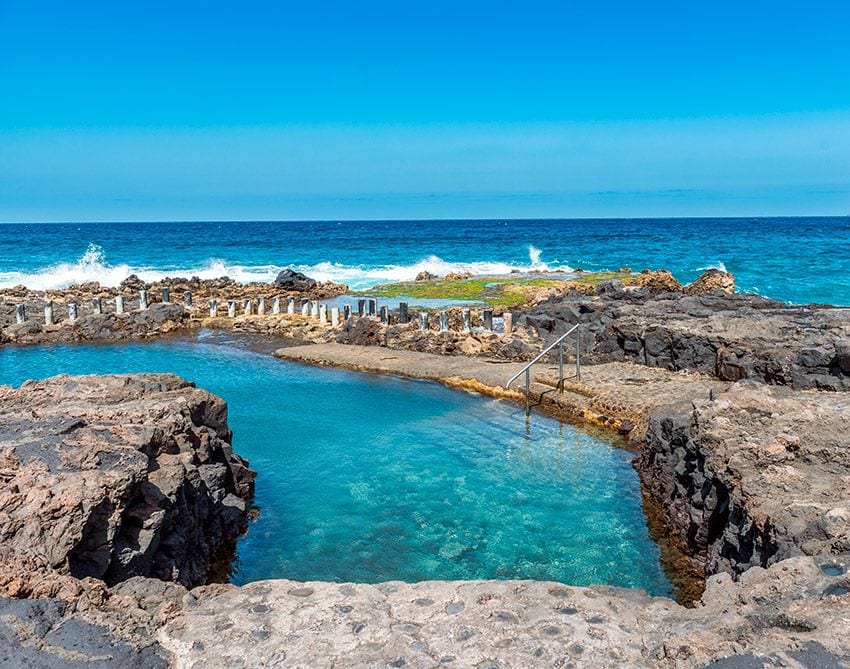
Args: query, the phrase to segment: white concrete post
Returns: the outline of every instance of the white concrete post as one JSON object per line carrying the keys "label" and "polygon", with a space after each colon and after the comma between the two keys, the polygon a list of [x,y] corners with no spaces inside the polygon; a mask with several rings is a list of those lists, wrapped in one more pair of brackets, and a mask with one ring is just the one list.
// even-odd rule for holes
{"label": "white concrete post", "polygon": [[165,303],[169,303],[170,301],[170,289],[167,287],[163,287],[161,288],[162,298],[162,302]]}
{"label": "white concrete post", "polygon": [[409,321],[408,306],[408,302],[399,302],[399,324],[407,324]]}
{"label": "white concrete post", "polygon": [[346,303],[343,307],[343,318],[346,322],[351,318],[352,314],[352,310],[351,305],[347,304]]}
{"label": "white concrete post", "polygon": [[115,308],[115,314],[124,314],[124,297],[121,295],[117,295],[114,300]]}
{"label": "white concrete post", "polygon": [[184,307],[188,309],[192,307],[192,296],[191,292],[187,290],[183,294],[183,301]]}
{"label": "white concrete post", "polygon": [[218,299],[210,299],[208,304],[209,306],[209,317],[216,317],[217,315],[218,303]]}
{"label": "white concrete post", "polygon": [[439,314],[439,320],[440,332],[448,332],[448,321],[449,323],[448,314],[446,311],[441,311]]}
{"label": "white concrete post", "polygon": [[332,327],[336,328],[339,326],[340,318],[340,312],[338,307],[333,307],[331,310],[331,321]]}
{"label": "white concrete post", "polygon": [[233,318],[236,316],[236,301],[234,300],[228,300],[228,317]]}
{"label": "white concrete post", "polygon": [[77,308],[77,304],[72,302],[67,305],[68,315],[68,321],[73,322],[77,320],[78,313]]}
{"label": "white concrete post", "polygon": [[311,305],[310,314],[313,319],[317,319],[319,316],[319,309],[318,302],[316,301],[312,301]]}
{"label": "white concrete post", "polygon": [[252,300],[250,299],[243,299],[243,304],[242,302],[243,309],[243,313],[247,315],[250,315],[252,310]]}
{"label": "white concrete post", "polygon": [[389,311],[387,306],[382,306],[380,309],[380,320],[383,325],[389,325]]}
{"label": "white concrete post", "polygon": [[148,307],[147,294],[147,290],[140,290],[139,293],[140,298],[140,302],[139,309],[142,310],[146,310]]}
{"label": "white concrete post", "polygon": [[471,313],[469,309],[462,309],[462,331],[467,333],[471,331]]}
{"label": "white concrete post", "polygon": [[258,299],[257,312],[258,315],[265,315],[265,298],[263,297],[259,297]]}
{"label": "white concrete post", "polygon": [[272,314],[276,315],[281,313],[280,297],[273,297],[272,306]]}
{"label": "white concrete post", "polygon": [[363,317],[366,313],[366,299],[358,299],[357,307],[358,311],[358,317]]}
{"label": "white concrete post", "polygon": [[102,314],[103,312],[102,305],[102,301],[100,297],[96,297],[91,300],[93,312],[95,314]]}
{"label": "white concrete post", "polygon": [[319,307],[319,319],[321,324],[327,324],[327,308],[325,304],[321,304]]}
{"label": "white concrete post", "polygon": [[504,329],[504,333],[503,331],[504,336],[510,336],[512,333],[512,312],[507,312],[503,315]]}
{"label": "white concrete post", "polygon": [[428,316],[428,312],[420,312],[419,317],[419,329],[422,331],[426,331],[429,329]]}
{"label": "white concrete post", "polygon": [[483,311],[484,330],[489,331],[493,331],[493,311],[490,309],[488,309]]}
{"label": "white concrete post", "polygon": [[371,297],[368,301],[368,316],[377,316],[377,299]]}
{"label": "white concrete post", "polygon": [[305,301],[304,303],[303,301],[301,308],[301,312],[302,316],[306,317],[309,315],[310,311],[310,303]]}
{"label": "white concrete post", "polygon": [[53,306],[53,302],[50,300],[45,300],[44,305],[44,311],[45,325],[54,325]]}
{"label": "white concrete post", "polygon": [[17,324],[23,324],[26,320],[26,309],[24,304],[17,304],[15,308],[16,320]]}
{"label": "white concrete post", "polygon": [[289,297],[287,301],[287,314],[293,315],[295,312],[295,298],[293,297]]}

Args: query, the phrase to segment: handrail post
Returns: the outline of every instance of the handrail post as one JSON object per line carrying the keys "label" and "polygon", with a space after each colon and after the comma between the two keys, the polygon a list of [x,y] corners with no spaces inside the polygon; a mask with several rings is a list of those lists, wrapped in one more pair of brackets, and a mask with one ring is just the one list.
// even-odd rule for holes
{"label": "handrail post", "polygon": [[577,381],[581,381],[580,360],[580,328],[576,330],[576,375]]}
{"label": "handrail post", "polygon": [[529,398],[530,390],[530,368],[525,369],[525,409],[527,416],[530,411],[530,402]]}
{"label": "handrail post", "polygon": [[563,392],[564,375],[563,370],[563,340],[559,344],[559,382],[558,384],[561,395]]}

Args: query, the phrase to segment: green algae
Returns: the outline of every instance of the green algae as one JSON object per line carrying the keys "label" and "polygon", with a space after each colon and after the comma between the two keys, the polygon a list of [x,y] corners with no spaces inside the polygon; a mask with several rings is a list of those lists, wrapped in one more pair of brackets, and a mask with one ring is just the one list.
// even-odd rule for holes
{"label": "green algae", "polygon": [[379,285],[367,291],[359,291],[354,294],[391,298],[426,299],[441,299],[512,308],[525,304],[542,288],[550,287],[565,290],[571,285],[584,286],[596,286],[603,282],[617,279],[629,284],[635,282],[631,273],[611,272],[592,273],[586,272],[563,279],[546,276],[537,277],[519,276],[497,276],[460,279],[437,279],[425,281],[413,281]]}

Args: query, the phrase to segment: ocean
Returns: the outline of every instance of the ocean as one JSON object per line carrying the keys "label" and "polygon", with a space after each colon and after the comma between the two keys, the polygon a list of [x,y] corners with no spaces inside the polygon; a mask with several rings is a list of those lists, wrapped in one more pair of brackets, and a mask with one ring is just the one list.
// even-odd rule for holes
{"label": "ocean", "polygon": [[467,271],[477,274],[505,273],[514,270],[615,270],[623,267],[669,269],[681,282],[690,282],[708,268],[724,269],[735,275],[739,291],[755,292],[786,302],[850,305],[850,217],[819,217],[815,218],[741,218],[376,221],[271,222],[181,222],[0,225],[0,288],[23,284],[36,289],[59,288],[89,280],[115,286],[131,273],[149,281],[169,276],[229,277],[241,281],[270,281],[284,267],[292,267],[320,280],[334,280],[360,290],[379,283],[413,279],[421,270],[441,275],[451,271]]}

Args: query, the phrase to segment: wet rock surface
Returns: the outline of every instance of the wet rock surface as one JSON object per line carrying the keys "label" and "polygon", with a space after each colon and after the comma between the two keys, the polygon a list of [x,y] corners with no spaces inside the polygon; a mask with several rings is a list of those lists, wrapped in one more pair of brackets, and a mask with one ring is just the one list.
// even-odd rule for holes
{"label": "wet rock surface", "polygon": [[[582,324],[582,347],[588,362],[631,361],[672,370],[691,370],[731,381],[750,379],[797,389],[850,390],[850,310],[818,305],[789,305],[750,294],[728,294],[720,290],[694,295],[679,291],[654,292],[648,288],[628,288],[613,282],[600,285],[595,295],[576,294],[555,297],[514,314],[514,323],[549,341],[578,322]],[[713,282],[722,285],[722,280],[708,277],[703,283]]]}

